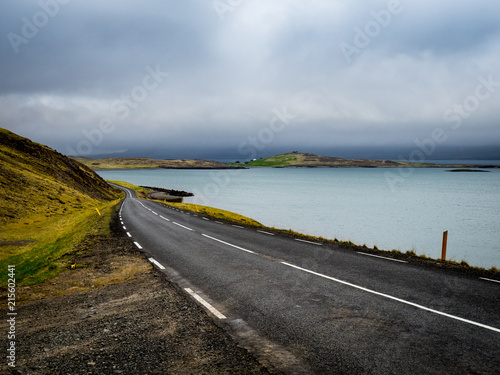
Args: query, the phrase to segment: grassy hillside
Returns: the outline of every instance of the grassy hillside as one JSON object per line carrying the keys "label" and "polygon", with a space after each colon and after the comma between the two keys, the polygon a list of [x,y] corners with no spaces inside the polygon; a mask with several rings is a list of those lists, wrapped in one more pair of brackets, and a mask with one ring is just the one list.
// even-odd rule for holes
{"label": "grassy hillside", "polygon": [[96,208],[104,215],[109,213],[114,200],[118,199],[121,193],[111,187],[94,172],[77,162],[45,146],[33,142],[4,129],[0,128],[0,265],[1,285],[5,283],[4,276],[8,265],[15,265],[17,279],[25,283],[31,283],[41,281],[57,272],[63,265],[58,263],[59,259],[102,218]]}
{"label": "grassy hillside", "polygon": [[0,128],[0,224],[19,221],[20,219],[33,214],[45,213],[49,216],[78,210],[96,200],[107,200],[116,198],[116,192],[101,178],[87,167],[45,146],[33,142],[4,129]]}
{"label": "grassy hillside", "polygon": [[254,167],[281,167],[290,166],[298,164],[301,160],[303,154],[295,154],[284,154],[248,162],[245,166]]}

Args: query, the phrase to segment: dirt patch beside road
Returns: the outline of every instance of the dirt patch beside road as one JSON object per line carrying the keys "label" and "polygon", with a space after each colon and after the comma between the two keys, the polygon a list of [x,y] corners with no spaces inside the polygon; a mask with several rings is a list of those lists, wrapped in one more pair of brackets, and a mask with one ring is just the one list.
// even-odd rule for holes
{"label": "dirt patch beside road", "polygon": [[[78,250],[67,258],[68,265],[76,264],[75,268],[67,271],[41,285],[17,288],[16,345],[16,368],[9,368],[4,355],[0,366],[2,373],[27,374],[268,374],[267,369],[245,350],[237,345],[198,305],[181,293],[138,252],[130,241],[116,228],[111,236],[88,236]],[[3,317],[0,321],[0,330],[6,333],[9,325]],[[0,339],[3,348],[7,348],[7,337],[5,333]],[[6,306],[6,292],[2,291],[2,306]]]}

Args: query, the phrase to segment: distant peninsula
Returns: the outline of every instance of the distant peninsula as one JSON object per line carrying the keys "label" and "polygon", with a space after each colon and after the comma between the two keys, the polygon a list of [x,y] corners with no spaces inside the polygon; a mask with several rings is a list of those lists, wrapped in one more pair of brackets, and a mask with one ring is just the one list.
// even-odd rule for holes
{"label": "distant peninsula", "polygon": [[94,170],[113,169],[243,169],[247,167],[243,166],[235,166],[220,162],[195,159],[167,159],[163,160],[159,159],[153,159],[141,157],[123,158],[115,158],[93,159],[82,157],[72,157],[74,159],[90,168]]}
{"label": "distant peninsula", "polygon": [[282,168],[395,168],[399,167],[422,168],[437,168],[441,167],[454,168],[499,168],[499,165],[475,165],[449,164],[445,165],[421,162],[416,163],[400,161],[359,159],[345,159],[336,157],[320,156],[311,153],[291,152],[274,156],[267,158],[255,159],[248,161],[237,161],[233,163],[226,163],[196,159],[167,159],[163,160],[146,158],[116,158],[94,159],[82,157],[74,157],[74,159],[94,170],[113,169],[151,169],[155,168],[164,169],[242,169],[263,167]]}

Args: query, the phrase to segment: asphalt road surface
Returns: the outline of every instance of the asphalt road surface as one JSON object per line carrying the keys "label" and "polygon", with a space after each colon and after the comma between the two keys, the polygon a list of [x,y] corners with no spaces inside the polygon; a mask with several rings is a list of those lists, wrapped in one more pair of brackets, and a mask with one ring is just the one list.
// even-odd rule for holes
{"label": "asphalt road surface", "polygon": [[333,245],[316,244],[218,221],[190,213],[182,212],[159,203],[137,199],[131,190],[126,189],[127,197],[119,211],[124,230],[155,266],[195,299],[211,314],[218,323],[240,337],[242,343],[254,348],[261,359],[288,373],[342,374],[500,374],[500,283],[485,279],[476,279],[338,248]]}

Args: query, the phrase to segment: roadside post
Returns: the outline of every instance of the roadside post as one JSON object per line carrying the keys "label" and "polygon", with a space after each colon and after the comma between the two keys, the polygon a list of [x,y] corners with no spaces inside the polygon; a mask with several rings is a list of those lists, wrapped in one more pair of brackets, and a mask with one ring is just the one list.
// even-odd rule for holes
{"label": "roadside post", "polygon": [[441,260],[446,260],[447,243],[448,231],[444,231],[443,233],[442,250]]}

